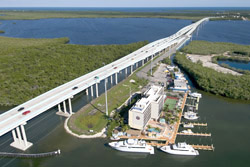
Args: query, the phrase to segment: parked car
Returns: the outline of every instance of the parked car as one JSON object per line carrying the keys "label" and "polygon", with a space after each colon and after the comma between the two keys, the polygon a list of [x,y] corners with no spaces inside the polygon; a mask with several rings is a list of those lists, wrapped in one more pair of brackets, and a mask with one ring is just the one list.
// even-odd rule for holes
{"label": "parked car", "polygon": [[99,77],[97,76],[95,76],[94,79],[99,79]]}

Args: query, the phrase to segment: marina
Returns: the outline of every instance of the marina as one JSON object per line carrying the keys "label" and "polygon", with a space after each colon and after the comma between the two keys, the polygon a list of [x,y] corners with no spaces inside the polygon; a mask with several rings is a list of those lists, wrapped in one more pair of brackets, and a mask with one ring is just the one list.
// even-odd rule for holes
{"label": "marina", "polygon": [[[145,125],[141,124],[131,121],[137,120],[141,120],[138,118],[143,118],[145,121],[145,113],[151,111],[149,110],[145,110],[149,104],[146,99],[139,100],[129,112],[138,113],[137,115],[133,115],[130,113],[129,118],[130,125],[133,129],[129,130],[124,133],[119,134],[113,134],[112,139],[131,140],[145,140],[146,143],[151,146],[160,147],[161,150],[170,154],[183,155],[200,155],[195,149],[200,150],[213,150],[213,146],[198,144],[193,144],[189,145],[184,142],[176,144],[175,145],[177,136],[183,136],[206,137],[211,137],[211,133],[194,132],[193,133],[191,129],[183,130],[179,133],[179,128],[181,125],[185,128],[203,127],[207,127],[207,123],[191,122],[184,122],[182,118],[193,121],[199,118],[198,113],[198,107],[200,99],[202,96],[200,93],[183,90],[173,90],[171,86],[169,90],[164,90],[164,93],[172,93],[165,97],[164,102],[164,106],[161,110],[161,114],[157,115],[152,112],[159,113],[159,111],[152,108],[151,118],[153,114],[156,117],[149,119]],[[168,71],[167,72],[167,76],[171,76],[168,74],[175,73],[174,75],[176,80],[181,80],[186,82],[184,75],[180,71],[177,67],[168,66],[164,72]],[[156,86],[152,86],[148,91],[147,89],[143,97],[148,97],[148,99],[154,99],[157,92],[161,92],[162,90]],[[173,117],[177,117],[176,122],[170,122]],[[153,90],[155,90],[154,96],[151,97],[150,92]],[[186,149],[186,151],[179,153],[178,149]],[[178,69],[178,72],[176,73],[174,69]],[[131,119],[132,115],[136,119]],[[159,95],[157,102],[161,97]],[[173,110],[177,110],[174,113]],[[167,83],[170,85],[172,83]]]}

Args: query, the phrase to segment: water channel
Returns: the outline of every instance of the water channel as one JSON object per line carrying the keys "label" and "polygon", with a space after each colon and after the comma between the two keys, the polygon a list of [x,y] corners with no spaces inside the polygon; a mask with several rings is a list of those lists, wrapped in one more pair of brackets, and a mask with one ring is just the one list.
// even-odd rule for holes
{"label": "water channel", "polygon": [[[64,119],[65,118],[55,115],[56,107],[50,110],[28,122],[26,128],[28,140],[35,144],[27,152],[33,153],[38,152],[46,152],[60,148],[63,152],[60,156],[48,158],[36,159],[20,159],[0,158],[0,166],[18,166],[22,167],[31,166],[44,166],[48,167],[61,166],[84,166],[88,167],[97,166],[125,166],[149,166],[200,166],[205,167],[216,166],[220,167],[239,166],[249,166],[250,144],[249,146],[250,136],[249,132],[250,128],[249,124],[250,118],[250,104],[246,102],[232,100],[209,94],[198,90],[204,96],[200,101],[199,108],[200,122],[208,122],[208,128],[202,129],[197,129],[197,131],[208,132],[212,132],[212,138],[178,137],[176,141],[190,141],[196,144],[205,142],[213,143],[215,147],[215,152],[200,151],[200,155],[196,157],[192,157],[172,156],[156,150],[154,155],[133,154],[118,152],[106,146],[108,139],[79,139],[66,133],[63,127]],[[33,20],[1,21],[0,29],[2,29],[6,32],[4,36],[28,38],[40,38],[69,37],[71,42],[75,44],[109,44],[114,43],[118,44],[134,42],[142,40],[147,40],[151,41],[165,37],[174,33],[191,22],[187,20],[163,19],[136,19],[125,18],[121,19],[51,19]],[[250,30],[250,22],[236,21],[217,21],[215,22],[209,22],[195,35],[193,39],[203,39],[211,41],[220,41],[244,44],[250,44],[249,38]],[[18,152],[19,151],[9,146],[12,141],[11,134],[7,134],[0,138],[0,151]],[[83,93],[76,96],[73,101],[73,110],[75,111],[80,108],[92,98]],[[7,111],[10,107],[0,107],[1,112]],[[190,80],[193,91],[195,89]],[[243,26],[239,29],[238,24]],[[122,74],[120,80],[124,77]],[[83,24],[81,27],[79,23]],[[77,36],[79,34],[86,34]]]}

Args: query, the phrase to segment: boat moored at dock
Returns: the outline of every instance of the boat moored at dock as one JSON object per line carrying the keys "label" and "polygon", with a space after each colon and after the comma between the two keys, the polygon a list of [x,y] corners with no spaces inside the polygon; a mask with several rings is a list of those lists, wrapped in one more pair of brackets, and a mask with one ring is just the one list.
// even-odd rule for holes
{"label": "boat moored at dock", "polygon": [[202,98],[202,94],[195,92],[191,93],[190,91],[189,96],[197,98]]}
{"label": "boat moored at dock", "polygon": [[182,143],[180,143],[172,145],[164,146],[160,148],[163,151],[170,154],[179,155],[192,155],[194,156],[199,155],[199,152],[192,147],[192,146],[187,144],[184,142]]}
{"label": "boat moored at dock", "polygon": [[132,139],[128,139],[128,140],[113,142],[109,143],[109,146],[117,150],[125,152],[130,152],[145,153],[154,154],[154,147],[152,146],[147,144],[144,140]]}
{"label": "boat moored at dock", "polygon": [[185,112],[184,114],[184,118],[188,120],[195,120],[199,118],[199,116],[197,116],[197,113],[189,111],[190,112]]}
{"label": "boat moored at dock", "polygon": [[194,128],[194,125],[191,123],[183,123],[183,127],[186,128]]}

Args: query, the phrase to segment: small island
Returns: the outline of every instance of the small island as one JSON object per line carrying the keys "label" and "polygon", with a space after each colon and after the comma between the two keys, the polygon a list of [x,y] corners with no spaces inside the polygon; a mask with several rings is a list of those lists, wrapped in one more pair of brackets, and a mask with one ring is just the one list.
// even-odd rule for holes
{"label": "small island", "polygon": [[0,29],[0,34],[5,33],[5,31],[1,30]]}

